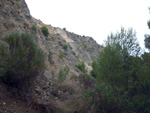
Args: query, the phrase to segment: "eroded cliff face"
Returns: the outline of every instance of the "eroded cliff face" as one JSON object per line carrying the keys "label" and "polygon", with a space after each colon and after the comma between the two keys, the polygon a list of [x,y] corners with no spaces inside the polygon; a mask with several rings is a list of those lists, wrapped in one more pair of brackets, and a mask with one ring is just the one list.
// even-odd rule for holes
{"label": "eroded cliff face", "polygon": [[[42,78],[38,78],[37,82],[36,82],[34,87],[33,85],[32,95],[34,102],[38,103],[40,100],[40,103],[44,103],[44,105],[48,105],[50,100],[52,100],[54,104],[55,102],[55,107],[66,108],[65,104],[70,101],[70,98],[74,98],[75,101],[79,96],[84,85],[80,80],[73,80],[74,77],[77,76],[82,73],[77,67],[77,64],[83,60],[86,64],[86,72],[84,73],[90,73],[92,69],[91,66],[92,61],[98,58],[99,54],[99,50],[100,52],[104,48],[96,43],[93,38],[86,36],[81,36],[70,32],[65,30],[66,29],[57,28],[50,25],[46,25],[43,23],[32,17],[31,18],[30,12],[24,0],[0,0],[0,39],[2,39],[6,36],[12,33],[26,33],[31,34],[33,39],[35,43],[37,43],[40,48],[45,52],[46,56],[45,65],[46,63],[46,70]],[[66,75],[66,79],[61,83],[54,83],[53,80],[54,79],[58,80],[59,78],[60,70],[64,70],[66,67],[70,69]],[[47,27],[49,31],[49,35],[48,36],[44,36],[41,31],[40,29],[43,25]],[[72,110],[69,112],[73,112],[76,109],[82,106],[80,102],[79,101],[77,108],[71,108],[67,108],[67,110]],[[37,27],[37,31],[34,31],[33,26],[34,25],[38,26]],[[54,98],[49,98],[52,94]],[[65,97],[65,101],[60,100]]]}

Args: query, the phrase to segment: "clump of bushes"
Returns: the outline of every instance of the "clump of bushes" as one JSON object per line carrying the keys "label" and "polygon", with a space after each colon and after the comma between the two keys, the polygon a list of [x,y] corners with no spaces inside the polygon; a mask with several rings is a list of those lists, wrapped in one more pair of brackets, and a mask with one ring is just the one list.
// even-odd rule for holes
{"label": "clump of bushes", "polygon": [[79,63],[78,63],[77,67],[82,71],[83,71],[84,73],[85,69],[86,66],[84,61],[83,61]]}
{"label": "clump of bushes", "polygon": [[[28,34],[22,34],[20,35],[16,33],[17,34],[11,34],[8,36],[4,38],[4,40],[9,46],[8,55],[5,55],[5,58],[2,63],[0,72],[3,76],[3,80],[7,83],[11,85],[17,86],[28,82],[35,78],[35,77],[44,73],[45,67],[44,63],[45,55],[42,50],[38,48],[36,44],[33,42],[32,37]],[[0,53],[1,51],[3,54],[3,49],[0,49]],[[4,55],[0,54],[1,57]]]}
{"label": "clump of bushes", "polygon": [[121,113],[125,111],[126,111],[124,100],[121,93],[122,93],[122,89],[116,88],[110,87],[112,86],[108,86],[105,84],[100,84],[102,85],[97,85],[95,89],[93,90],[85,90],[83,93],[83,98],[85,98],[85,100],[86,100],[88,104],[86,104],[90,106],[89,107],[93,106],[93,112],[98,113]]}
{"label": "clump of bushes", "polygon": [[43,35],[48,36],[49,32],[46,26],[43,26],[41,29],[41,30],[43,34]]}
{"label": "clump of bushes", "polygon": [[[138,113],[149,113],[150,111],[150,106],[149,108],[150,103],[150,99],[149,95],[145,93],[142,89],[142,87],[133,86],[133,84],[130,84],[128,91],[127,91],[122,88],[115,87],[102,83],[104,84],[95,85],[97,86],[93,89],[95,90],[85,90],[83,93],[83,97],[87,102],[87,106],[88,104],[90,108],[91,106],[94,107],[90,109],[92,109],[94,113],[125,113],[123,112],[133,113],[137,112]],[[150,87],[150,85],[147,84],[147,86],[145,83],[144,87],[146,86]]]}

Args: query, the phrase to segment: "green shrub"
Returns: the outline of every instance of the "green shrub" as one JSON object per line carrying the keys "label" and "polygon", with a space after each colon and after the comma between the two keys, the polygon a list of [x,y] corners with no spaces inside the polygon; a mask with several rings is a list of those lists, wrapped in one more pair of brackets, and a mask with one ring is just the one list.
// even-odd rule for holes
{"label": "green shrub", "polygon": [[17,34],[12,34],[4,38],[4,42],[5,41],[8,43],[9,47],[9,53],[6,59],[4,59],[4,62],[2,66],[3,70],[1,70],[2,75],[3,73],[3,78],[4,78],[6,83],[16,86],[23,84],[30,81],[30,80],[39,75],[43,74],[45,67],[44,63],[45,55],[42,50],[37,47],[37,46],[33,41],[30,35],[26,34],[19,35]]}
{"label": "green shrub", "polygon": [[84,48],[88,48],[87,47],[86,43],[84,43],[82,44]]}
{"label": "green shrub", "polygon": [[83,71],[84,73],[85,69],[86,66],[84,61],[83,61],[79,63],[78,63],[77,67],[82,71]]}
{"label": "green shrub", "polygon": [[63,48],[66,50],[67,50],[68,46],[67,44],[64,44]]}
{"label": "green shrub", "polygon": [[49,32],[46,26],[43,26],[41,29],[41,30],[43,34],[43,35],[48,36]]}
{"label": "green shrub", "polygon": [[61,68],[58,75],[58,78],[59,82],[63,82],[66,78],[66,77],[68,74],[70,69],[66,66],[65,66],[63,70]]}
{"label": "green shrub", "polygon": [[38,25],[34,24],[33,23],[32,28],[36,34],[37,31],[37,26]]}
{"label": "green shrub", "polygon": [[61,51],[60,50],[59,56],[62,60],[64,57],[64,53]]}
{"label": "green shrub", "polygon": [[[0,72],[4,69],[3,68],[4,62],[9,54],[9,48],[8,44],[1,40],[0,41]],[[0,77],[2,76],[2,73],[0,73]]]}

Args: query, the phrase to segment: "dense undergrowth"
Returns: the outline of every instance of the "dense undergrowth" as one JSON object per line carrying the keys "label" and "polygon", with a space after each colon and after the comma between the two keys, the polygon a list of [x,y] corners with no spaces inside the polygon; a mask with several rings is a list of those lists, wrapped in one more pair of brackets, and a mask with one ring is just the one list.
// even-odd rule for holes
{"label": "dense undergrowth", "polygon": [[1,40],[0,47],[0,60],[1,58],[0,67],[0,74],[3,79],[4,82],[11,85],[12,86],[16,86],[14,87],[20,86],[26,83],[29,83],[34,80],[36,76],[41,75],[42,75],[45,69],[45,65],[44,62],[45,56],[42,50],[38,48],[38,46],[33,42],[32,37],[28,34],[22,34],[20,35],[16,33],[17,34],[11,34],[4,38],[2,42]]}
{"label": "dense undergrowth", "polygon": [[[96,87],[92,90],[85,90],[83,93],[83,99],[84,97],[86,101],[87,99],[88,106],[92,109],[94,113],[127,113],[125,112],[132,113],[149,113],[150,111],[150,69],[150,53],[146,52],[142,54],[140,52],[140,48],[138,43],[136,40],[136,34],[130,28],[127,32],[124,28],[122,28],[120,33],[115,34],[111,34],[108,38],[105,44],[106,45],[104,49],[100,54],[98,59],[94,61],[93,60],[92,68],[93,66],[92,74],[95,78],[96,83]],[[150,36],[148,34],[145,41],[145,45],[149,49],[150,49],[148,45],[150,44],[149,40]]]}

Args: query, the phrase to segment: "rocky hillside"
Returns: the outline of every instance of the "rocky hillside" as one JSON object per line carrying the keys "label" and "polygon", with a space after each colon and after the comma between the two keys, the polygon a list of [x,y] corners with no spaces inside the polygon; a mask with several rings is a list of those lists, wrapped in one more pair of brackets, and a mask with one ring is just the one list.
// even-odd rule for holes
{"label": "rocky hillside", "polygon": [[[91,64],[93,60],[98,58],[99,53],[103,48],[102,46],[98,45],[94,39],[90,37],[86,36],[81,36],[74,33],[69,32],[64,29],[54,27],[50,25],[46,25],[40,21],[30,16],[30,12],[24,0],[0,0],[0,38],[1,40],[6,36],[12,33],[26,33],[31,34],[34,41],[44,51],[46,55],[46,60],[45,62],[46,66],[46,70],[42,78],[39,76],[33,86],[29,89],[30,93],[29,95],[31,101],[27,101],[30,103],[35,103],[39,105],[45,107],[42,109],[53,109],[52,113],[56,111],[53,108],[63,109],[65,112],[72,113],[79,110],[79,106],[83,107],[80,102],[79,98],[82,88],[84,88],[84,84],[79,82],[82,82],[76,79],[79,75],[83,73],[80,69],[76,66],[82,61],[84,61],[86,65],[86,70],[84,73],[90,73],[92,69]],[[69,70],[65,74],[65,80],[60,82],[53,82],[59,80],[59,76],[61,71],[65,71],[66,67]],[[46,26],[49,31],[49,35],[45,37],[41,31],[41,26]],[[73,104],[71,104],[69,109],[66,105],[69,102],[71,97],[73,102],[73,100],[79,100],[75,108]],[[0,108],[0,112],[6,112],[1,109]],[[3,108],[7,105],[2,104]],[[92,85],[89,87],[93,87]]]}
{"label": "rocky hillside", "polygon": [[[76,74],[79,72],[78,71],[75,67],[79,62],[83,60],[91,70],[90,65],[92,61],[93,60],[97,58],[99,54],[99,52],[103,47],[97,44],[95,40],[93,40],[93,38],[86,36],[82,36],[69,32],[64,29],[52,27],[51,25],[46,25],[50,32],[49,36],[45,37],[42,33],[40,29],[44,24],[37,20],[31,17],[29,10],[24,0],[10,0],[4,1],[6,0],[1,0],[0,3],[0,9],[1,7],[0,14],[0,30],[1,38],[3,38],[11,33],[26,33],[33,34],[33,37],[36,43],[46,52],[47,56],[47,63],[48,67],[52,65],[50,64],[53,62],[54,67],[53,65],[54,70],[50,71],[54,71],[58,69],[64,65],[67,65],[68,67],[72,66],[71,67],[72,74]],[[33,25],[37,25],[38,32],[37,30],[36,34],[33,29]],[[63,57],[64,58],[59,58],[61,53]],[[52,57],[54,58],[49,58]],[[54,61],[50,61],[51,60],[52,60]],[[46,75],[49,76],[51,75]]]}
{"label": "rocky hillside", "polygon": [[[49,30],[50,33],[48,37],[43,37],[41,33],[39,30],[40,34],[37,34],[38,37],[41,38],[40,41],[41,39],[40,43],[43,42],[45,43],[40,45],[43,46],[50,56],[50,54],[57,55],[59,58],[61,53],[62,53],[64,57],[61,65],[61,61],[55,60],[56,57],[53,59],[56,64],[59,64],[55,66],[57,67],[60,68],[64,65],[64,62],[68,62],[67,63],[66,65],[68,66],[72,65],[73,67],[71,68],[72,74],[78,74],[79,70],[77,68],[76,70],[76,65],[82,61],[83,61],[86,63],[87,71],[90,72],[91,70],[91,64],[94,59],[97,59],[100,49],[101,51],[103,47],[97,44],[95,40],[93,40],[93,38],[87,36],[82,36],[69,32],[64,29],[52,27],[51,25],[46,25]],[[40,28],[45,25],[39,21],[33,18],[34,22],[36,22],[36,25]],[[61,60],[60,57],[59,60]],[[50,60],[49,62],[51,62]]]}

